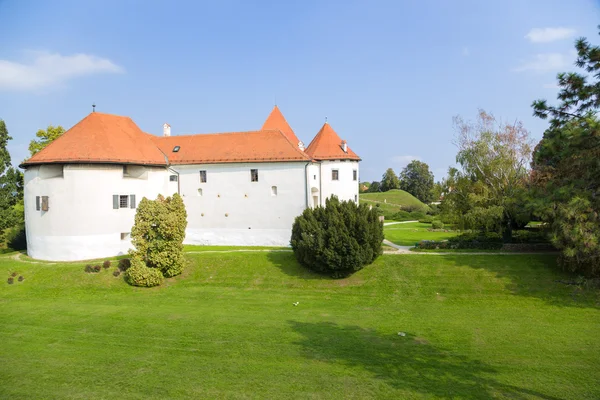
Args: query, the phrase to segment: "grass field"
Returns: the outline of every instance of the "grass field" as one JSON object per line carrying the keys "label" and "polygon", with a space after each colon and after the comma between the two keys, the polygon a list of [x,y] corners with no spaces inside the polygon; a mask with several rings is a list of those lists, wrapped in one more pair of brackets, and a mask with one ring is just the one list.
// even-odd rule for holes
{"label": "grass field", "polygon": [[384,234],[386,239],[398,245],[405,246],[413,246],[421,240],[444,240],[459,234],[460,233],[455,231],[443,232],[434,232],[427,230],[431,228],[431,224],[413,222],[415,223],[408,223],[389,225],[384,227]]}
{"label": "grass field", "polygon": [[[104,270],[98,274],[84,274],[83,263],[54,264],[19,262],[6,255],[0,257],[0,273],[5,277],[0,285],[0,399],[59,398],[63,399],[268,398],[360,399],[365,398],[414,399],[431,398],[600,399],[600,294],[557,282],[573,279],[555,271],[553,256],[382,256],[372,265],[344,280],[331,280],[299,268],[291,252],[203,253],[187,254],[190,262],[183,276],[167,280],[163,287],[144,289],[131,287]],[[15,270],[26,280],[8,286],[5,278]]]}
{"label": "grass field", "polygon": [[369,204],[373,204],[380,203],[380,207],[385,207],[390,211],[396,212],[402,209],[401,206],[405,207],[409,206],[414,207],[419,207],[423,210],[425,210],[429,207],[423,203],[412,195],[402,190],[398,190],[394,189],[386,192],[370,193],[364,193],[360,194],[360,201]]}

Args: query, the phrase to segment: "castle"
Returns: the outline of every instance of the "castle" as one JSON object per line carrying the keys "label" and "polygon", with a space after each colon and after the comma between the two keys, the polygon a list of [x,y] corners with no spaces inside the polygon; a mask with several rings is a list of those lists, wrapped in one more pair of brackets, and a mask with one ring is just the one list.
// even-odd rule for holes
{"label": "castle", "polygon": [[308,207],[324,206],[326,199],[334,194],[341,200],[358,201],[359,158],[326,122],[307,147],[299,140],[276,105],[260,130],[213,134],[171,135],[171,126],[164,124],[162,137],[145,133],[128,117],[92,112],[41,151],[24,162],[24,199],[28,254],[35,259],[62,261],[84,260],[126,254],[131,245],[130,235],[138,202],[144,197],[154,199],[160,194],[168,196],[178,192],[184,200],[188,217],[185,243],[203,245],[289,245],[293,220]]}

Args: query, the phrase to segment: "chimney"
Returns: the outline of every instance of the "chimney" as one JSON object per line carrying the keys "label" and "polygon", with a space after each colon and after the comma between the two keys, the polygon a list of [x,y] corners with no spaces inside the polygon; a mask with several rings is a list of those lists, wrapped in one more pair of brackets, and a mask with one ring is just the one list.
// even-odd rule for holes
{"label": "chimney", "polygon": [[346,140],[342,140],[341,145],[342,150],[346,153],[347,153],[347,144]]}
{"label": "chimney", "polygon": [[299,141],[298,144],[298,148],[302,151],[306,150],[305,149],[304,143],[301,141]]}
{"label": "chimney", "polygon": [[166,122],[163,126],[163,135],[164,137],[168,137],[171,136],[171,126],[167,123]]}

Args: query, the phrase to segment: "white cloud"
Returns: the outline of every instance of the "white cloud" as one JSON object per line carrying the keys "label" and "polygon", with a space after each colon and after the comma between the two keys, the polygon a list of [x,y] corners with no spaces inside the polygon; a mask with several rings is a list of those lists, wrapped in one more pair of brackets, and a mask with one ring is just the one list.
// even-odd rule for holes
{"label": "white cloud", "polygon": [[558,27],[556,28],[535,28],[529,31],[529,33],[525,36],[530,42],[535,43],[546,43],[570,38],[574,36],[576,32],[574,29],[562,27]]}
{"label": "white cloud", "polygon": [[536,54],[529,60],[524,62],[519,66],[513,69],[516,72],[532,71],[535,72],[555,72],[569,65],[568,56],[560,53],[542,53],[540,54]]}
{"label": "white cloud", "polygon": [[66,56],[57,53],[39,52],[29,52],[31,59],[24,63],[0,59],[0,90],[30,90],[42,88],[65,82],[70,79],[77,77],[101,73],[120,73],[124,72],[123,68],[106,59],[87,54],[77,54]]}
{"label": "white cloud", "polygon": [[404,167],[414,160],[420,160],[420,157],[416,156],[408,155],[399,155],[401,156],[396,156],[392,157],[391,162],[401,167]]}

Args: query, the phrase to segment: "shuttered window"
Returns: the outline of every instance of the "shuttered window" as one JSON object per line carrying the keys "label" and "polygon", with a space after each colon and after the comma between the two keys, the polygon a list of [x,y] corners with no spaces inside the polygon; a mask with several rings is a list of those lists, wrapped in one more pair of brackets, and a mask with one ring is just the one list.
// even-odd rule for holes
{"label": "shuttered window", "polygon": [[336,181],[339,180],[339,171],[337,169],[333,169],[335,170],[332,170],[332,180]]}
{"label": "shuttered window", "polygon": [[207,175],[206,170],[200,170],[200,182],[202,183],[206,183],[207,181]]}
{"label": "shuttered window", "polygon": [[136,203],[136,196],[135,194],[127,195],[120,195],[117,194],[113,195],[113,209],[126,208],[128,208],[135,209],[137,204]]}
{"label": "shuttered window", "polygon": [[42,196],[41,209],[43,211],[48,211],[49,209],[49,197],[47,196]]}

